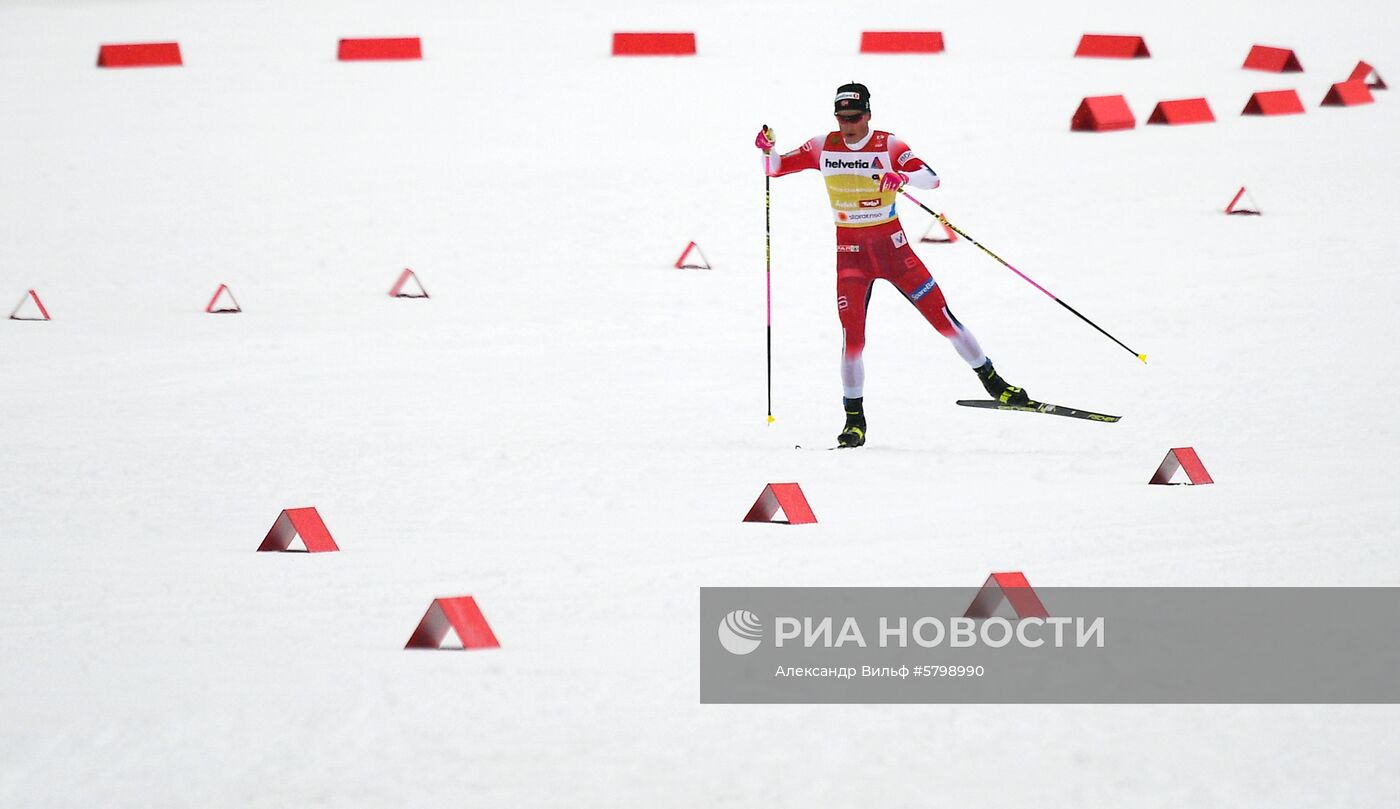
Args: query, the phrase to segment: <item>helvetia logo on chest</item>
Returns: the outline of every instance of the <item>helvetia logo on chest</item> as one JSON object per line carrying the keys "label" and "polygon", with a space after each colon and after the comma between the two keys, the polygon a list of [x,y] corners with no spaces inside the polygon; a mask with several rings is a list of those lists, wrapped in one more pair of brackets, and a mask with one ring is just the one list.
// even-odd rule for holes
{"label": "helvetia logo on chest", "polygon": [[837,158],[833,159],[829,157],[824,158],[824,167],[830,169],[857,169],[866,170],[874,168],[869,160],[861,159],[848,160]]}

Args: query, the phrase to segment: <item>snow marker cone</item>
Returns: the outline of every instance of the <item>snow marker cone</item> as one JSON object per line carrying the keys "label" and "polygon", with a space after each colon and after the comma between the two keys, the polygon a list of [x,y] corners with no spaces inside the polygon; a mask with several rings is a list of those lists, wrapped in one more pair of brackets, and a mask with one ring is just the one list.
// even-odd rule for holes
{"label": "snow marker cone", "polygon": [[920,239],[920,243],[952,243],[957,241],[957,235],[951,228],[940,220],[934,219]]}
{"label": "snow marker cone", "polygon": [[34,289],[29,289],[9,315],[10,320],[45,321],[51,320],[46,308]]}
{"label": "snow marker cone", "polygon": [[206,307],[206,313],[238,313],[242,311],[231,291],[225,284],[220,284],[213,296]]}
{"label": "snow marker cone", "polygon": [[[771,483],[766,485],[759,497],[744,518],[743,522],[775,522],[793,525],[817,523],[817,521],[798,483]],[[786,520],[774,519],[780,510]]]}
{"label": "snow marker cone", "polygon": [[1148,483],[1167,486],[1178,470],[1184,470],[1191,485],[1213,484],[1213,480],[1194,449],[1190,447],[1171,448]]}
{"label": "snow marker cone", "polygon": [[428,294],[416,275],[411,269],[405,268],[402,272],[389,292],[390,297],[403,298],[429,298]]}
{"label": "snow marker cone", "polygon": [[1245,187],[1241,186],[1225,209],[1226,215],[1261,215],[1261,211],[1256,203]]}
{"label": "snow marker cone", "polygon": [[[700,269],[707,270],[712,269],[703,253],[698,246],[696,242],[690,241],[674,265],[676,269]],[[693,251],[699,258],[699,264],[687,263],[687,258]]]}
{"label": "snow marker cone", "polygon": [[1374,102],[1370,86],[1363,80],[1350,80],[1333,84],[1321,102],[1321,106],[1335,106],[1348,107],[1369,104]]}
{"label": "snow marker cone", "polygon": [[339,550],[316,508],[312,507],[283,509],[257,550],[261,552],[269,551],[280,552],[287,551],[298,537],[308,553],[335,552]]}
{"label": "snow marker cone", "polygon": [[1018,618],[1049,618],[1048,612],[1023,573],[1016,571],[990,574],[964,615],[968,618],[992,618],[1003,601],[1008,601]]}
{"label": "snow marker cone", "polygon": [[449,632],[456,634],[463,649],[499,648],[499,643],[472,596],[435,598],[406,644],[404,649],[440,649]]}
{"label": "snow marker cone", "polygon": [[1373,67],[1363,60],[1359,62],[1350,75],[1348,80],[1357,80],[1364,81],[1371,90],[1383,90],[1387,89],[1387,85],[1377,71]]}

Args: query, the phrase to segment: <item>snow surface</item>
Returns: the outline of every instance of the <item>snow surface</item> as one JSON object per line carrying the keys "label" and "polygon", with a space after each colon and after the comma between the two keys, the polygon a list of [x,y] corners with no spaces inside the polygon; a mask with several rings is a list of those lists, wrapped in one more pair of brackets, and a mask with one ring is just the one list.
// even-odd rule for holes
{"label": "snow surface", "polygon": [[[881,4],[306,2],[107,2],[0,2],[0,306],[37,288],[54,320],[0,325],[0,807],[580,806],[1394,806],[1400,793],[1395,706],[726,706],[698,704],[697,588],[712,585],[977,585],[991,570],[1024,570],[1035,585],[1400,585],[1394,467],[1400,436],[1383,403],[1397,400],[1397,90],[1355,110],[1316,106],[1360,58],[1400,77],[1400,19],[1391,2]],[[867,357],[870,445],[856,453],[793,452],[793,444],[830,444],[841,421],[831,224],[815,174],[773,183],[774,414],[765,424],[762,181],[751,135],[768,122],[787,148],[828,129],[831,90],[852,78],[872,87],[876,125],[904,136],[945,178],[927,202],[1148,358],[1146,367],[967,244],[919,247],[957,312],[1011,380],[1045,400],[1125,414],[1117,426],[955,408],[981,390],[956,355],[888,285],[874,294]],[[1206,95],[1219,123],[1102,134],[1067,131],[1080,97],[1124,92],[1141,124],[1157,100]],[[431,597],[474,594],[503,648],[470,654],[401,651]],[[343,551],[313,555],[253,553],[281,508],[316,505]],[[801,528],[738,523],[767,481],[800,481],[821,523]],[[609,59],[612,30],[696,30],[695,59]],[[187,63],[180,69],[95,70],[101,42],[179,40]],[[942,29],[949,52],[934,57],[858,56],[860,30]],[[423,35],[421,63],[337,64],[338,37]],[[1144,485],[1169,446],[1194,445],[1218,483],[1201,488]],[[1070,59],[1081,32],[1144,34],[1151,60]],[[1237,116],[1251,91],[1298,87],[1308,113],[1274,120]],[[1280,76],[1238,69],[1252,43],[1295,47],[1307,73]],[[394,300],[385,293],[404,266],[417,270],[432,299]],[[1265,209],[1261,218],[1220,213],[1242,183]],[[715,265],[710,272],[669,268],[692,238]],[[233,289],[243,314],[202,312],[220,282]],[[922,234],[929,217],[905,204],[905,228]]]}

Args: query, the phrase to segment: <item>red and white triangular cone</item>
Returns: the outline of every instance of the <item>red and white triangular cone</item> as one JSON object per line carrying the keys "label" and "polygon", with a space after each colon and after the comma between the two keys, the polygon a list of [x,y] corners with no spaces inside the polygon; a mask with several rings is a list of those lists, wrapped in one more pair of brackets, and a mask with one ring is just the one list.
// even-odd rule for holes
{"label": "red and white triangular cone", "polygon": [[335,552],[339,549],[319,513],[315,507],[303,507],[282,510],[257,550],[261,552],[269,551],[276,552],[286,551],[294,547],[301,548],[310,553]]}
{"label": "red and white triangular cone", "polygon": [[1226,208],[1225,213],[1233,215],[1261,215],[1261,211],[1251,195],[1242,185]]}
{"label": "red and white triangular cone", "polygon": [[[676,269],[702,269],[707,270],[712,269],[696,242],[690,241],[674,265]],[[693,252],[698,257],[699,263],[690,263],[687,260]],[[695,260],[691,258],[691,262]]]}
{"label": "red and white triangular cone", "polygon": [[1349,77],[1349,80],[1360,80],[1365,82],[1370,89],[1375,90],[1383,90],[1387,89],[1387,85],[1375,68],[1363,60],[1359,62]]}
{"label": "red and white triangular cone", "polygon": [[957,236],[955,232],[940,220],[935,219],[930,224],[928,228],[920,239],[921,243],[952,243],[957,240]]}
{"label": "red and white triangular cone", "polygon": [[1148,483],[1151,484],[1165,485],[1171,483],[1178,470],[1184,470],[1191,485],[1214,484],[1213,479],[1200,459],[1195,449],[1191,447],[1171,448]]}
{"label": "red and white triangular cone", "polygon": [[238,313],[242,311],[231,291],[225,284],[221,283],[206,307],[206,313]]}
{"label": "red and white triangular cone", "polygon": [[428,294],[415,273],[410,269],[405,268],[399,276],[389,293],[391,297],[406,298],[429,298]]}
{"label": "red and white triangular cone", "polygon": [[455,635],[459,644],[456,648],[469,649],[499,648],[500,644],[472,595],[434,599],[406,644],[404,649],[441,649],[449,634]]}
{"label": "red and white triangular cone", "polygon": [[47,310],[34,289],[29,289],[9,315],[9,319],[16,320],[47,321],[51,319]]}
{"label": "red and white triangular cone", "polygon": [[967,618],[989,618],[995,616],[1004,602],[1009,605],[1016,618],[1049,618],[1048,612],[1022,571],[1009,571],[990,575],[965,613]]}

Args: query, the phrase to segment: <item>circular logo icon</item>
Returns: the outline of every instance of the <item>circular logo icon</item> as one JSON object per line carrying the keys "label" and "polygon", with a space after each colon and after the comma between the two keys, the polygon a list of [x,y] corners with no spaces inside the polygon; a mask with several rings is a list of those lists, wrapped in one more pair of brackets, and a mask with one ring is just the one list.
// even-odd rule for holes
{"label": "circular logo icon", "polygon": [[746,610],[736,610],[727,614],[718,626],[718,636],[721,643],[728,652],[737,655],[746,655],[755,650],[762,640],[763,632],[760,620],[756,615]]}

